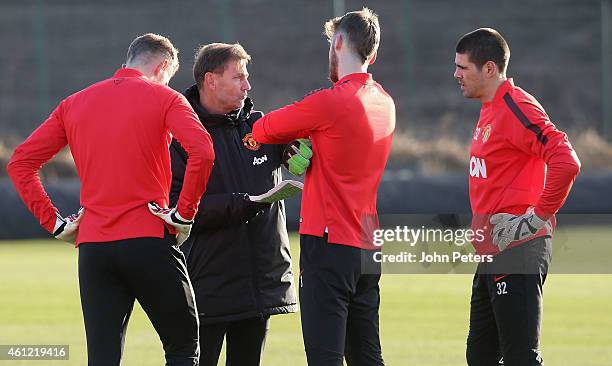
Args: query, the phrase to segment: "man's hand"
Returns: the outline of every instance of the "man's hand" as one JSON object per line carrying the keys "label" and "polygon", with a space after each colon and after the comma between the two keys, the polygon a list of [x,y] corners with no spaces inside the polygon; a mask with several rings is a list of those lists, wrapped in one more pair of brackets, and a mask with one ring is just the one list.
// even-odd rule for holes
{"label": "man's hand", "polygon": [[310,164],[310,160],[312,157],[311,141],[307,139],[297,139],[288,144],[283,153],[283,165],[292,175],[300,176],[304,174]]}
{"label": "man's hand", "polygon": [[258,216],[271,207],[271,203],[254,202],[250,200],[249,196],[250,195],[246,194],[246,200],[245,204],[246,208],[245,210],[246,214],[245,217],[247,222]]}
{"label": "man's hand", "polygon": [[546,225],[549,231],[552,232],[552,226],[549,221],[545,221],[538,217],[534,212],[534,207],[529,207],[525,214],[521,215],[516,215],[505,213],[500,213],[492,215],[489,222],[493,224],[492,237],[493,244],[499,247],[500,251],[504,251],[511,242],[522,240],[534,235],[543,227]]}
{"label": "man's hand", "polygon": [[271,203],[264,203],[254,202],[250,200],[249,194],[245,193],[233,193],[234,202],[237,206],[236,215],[235,219],[241,223],[246,223],[263,213],[267,209],[271,207]]}
{"label": "man's hand", "polygon": [[74,244],[76,240],[77,232],[78,234],[79,223],[84,213],[85,210],[82,206],[77,213],[69,216],[63,219],[59,214],[56,213],[56,221],[53,234],[56,239],[70,243]]}
{"label": "man's hand", "polygon": [[190,234],[192,223],[193,225],[193,220],[189,221],[182,218],[178,212],[176,207],[172,208],[164,208],[160,207],[157,203],[153,202],[149,202],[148,207],[151,213],[157,216],[163,220],[163,221],[172,226],[177,230],[177,245],[180,246],[186,241]]}

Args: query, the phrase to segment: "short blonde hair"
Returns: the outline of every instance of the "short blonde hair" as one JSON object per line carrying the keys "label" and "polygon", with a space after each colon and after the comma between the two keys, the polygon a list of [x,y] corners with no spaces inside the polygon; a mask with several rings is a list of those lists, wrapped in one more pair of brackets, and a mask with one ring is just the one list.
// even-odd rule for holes
{"label": "short blonde hair", "polygon": [[179,65],[178,56],[178,50],[173,45],[169,39],[160,35],[152,33],[147,33],[134,39],[130,45],[127,52],[126,63],[128,64],[132,63],[147,62],[153,57],[157,56],[161,56],[170,61],[174,65],[175,71],[177,70]]}

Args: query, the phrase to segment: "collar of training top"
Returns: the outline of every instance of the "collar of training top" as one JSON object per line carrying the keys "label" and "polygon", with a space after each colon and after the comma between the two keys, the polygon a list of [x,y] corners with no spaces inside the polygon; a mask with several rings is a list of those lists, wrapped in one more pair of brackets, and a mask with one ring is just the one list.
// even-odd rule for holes
{"label": "collar of training top", "polygon": [[240,122],[247,120],[249,117],[253,107],[253,101],[248,97],[245,99],[243,108],[231,112],[227,114],[211,114],[200,104],[199,97],[199,91],[196,85],[192,85],[183,93],[198,115],[198,116],[205,127],[210,128],[225,126],[226,127],[234,127],[240,124]]}
{"label": "collar of training top", "polygon": [[369,84],[374,84],[373,76],[369,73],[353,73],[345,76],[334,84],[334,86],[344,83],[348,81],[353,81],[361,83],[371,85]]}
{"label": "collar of training top", "polygon": [[115,72],[114,76],[115,78],[122,77],[140,77],[144,75],[139,71],[135,69],[131,68],[120,68]]}
{"label": "collar of training top", "polygon": [[483,104],[496,104],[502,100],[504,95],[514,87],[513,79],[512,78],[508,78],[499,86],[496,92],[492,101]]}

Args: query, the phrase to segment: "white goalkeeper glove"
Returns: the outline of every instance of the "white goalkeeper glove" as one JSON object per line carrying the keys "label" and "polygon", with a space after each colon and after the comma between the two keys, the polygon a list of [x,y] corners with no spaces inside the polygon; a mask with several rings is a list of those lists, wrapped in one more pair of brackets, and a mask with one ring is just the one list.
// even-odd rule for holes
{"label": "white goalkeeper glove", "polygon": [[524,215],[516,215],[505,213],[500,213],[492,215],[489,222],[494,225],[492,232],[492,240],[494,245],[498,246],[500,251],[506,249],[509,244],[515,241],[520,241],[536,234],[540,229],[546,225],[549,232],[552,233],[552,226],[550,221],[544,221],[535,214],[534,207],[529,207]]}
{"label": "white goalkeeper glove", "polygon": [[187,239],[190,235],[191,227],[194,222],[193,220],[189,221],[182,218],[178,212],[176,207],[172,208],[163,208],[154,202],[149,202],[148,207],[151,213],[160,218],[165,222],[175,228],[177,232],[177,245],[179,246],[183,244]]}
{"label": "white goalkeeper glove", "polygon": [[77,213],[69,216],[65,218],[61,217],[57,212],[56,215],[56,221],[53,234],[56,239],[66,242],[74,244],[75,243],[80,221],[84,213],[85,210],[82,206]]}

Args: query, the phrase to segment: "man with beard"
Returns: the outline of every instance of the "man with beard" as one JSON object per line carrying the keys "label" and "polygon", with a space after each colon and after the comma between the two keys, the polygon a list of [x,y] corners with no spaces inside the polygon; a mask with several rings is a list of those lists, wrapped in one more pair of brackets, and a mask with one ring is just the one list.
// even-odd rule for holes
{"label": "man with beard", "polygon": [[[284,157],[291,158],[281,145],[267,145],[256,142],[251,135],[253,123],[264,114],[253,109],[253,101],[246,95],[251,88],[247,68],[250,57],[240,44],[213,43],[203,46],[197,51],[193,71],[196,84],[186,90],[185,95],[198,115],[201,122],[212,136],[215,150],[215,163],[188,241],[183,248],[190,248],[187,258],[187,266],[193,285],[199,312],[201,353],[200,366],[216,366],[225,337],[227,365],[253,366],[260,365],[271,315],[297,312],[297,307],[283,201],[271,204],[257,203],[250,200],[249,196],[267,192],[282,180],[280,167]],[[176,201],[182,188],[188,154],[175,139],[170,148],[173,175],[170,202]]]}
{"label": "man with beard", "polygon": [[378,248],[372,244],[372,233],[378,226],[376,203],[376,194],[390,150],[395,123],[395,107],[392,99],[366,70],[375,60],[380,38],[379,18],[370,10],[365,8],[330,20],[325,25],[325,32],[330,42],[329,59],[329,76],[334,85],[329,88],[314,92],[297,102],[269,113],[257,121],[253,129],[253,136],[258,143],[286,143],[298,138],[309,138],[312,143],[313,155],[311,165],[306,174],[301,211],[300,238],[300,297],[302,329],[308,364],[317,366],[342,365],[343,356],[349,365],[383,365],[379,334],[379,292],[380,266],[372,268],[373,256]]}
{"label": "man with beard", "polygon": [[543,303],[543,289],[552,255],[552,236],[555,222],[554,215],[562,206],[580,169],[580,163],[565,133],[558,130],[537,100],[506,77],[506,70],[511,52],[504,38],[494,29],[481,28],[464,35],[457,44],[454,76],[459,83],[464,97],[481,100],[482,106],[470,147],[469,192],[473,214],[472,229],[483,233],[483,240],[472,242],[478,254],[494,256],[492,263],[480,263],[473,279],[466,357],[469,365],[537,366],[543,364],[539,343]]}

